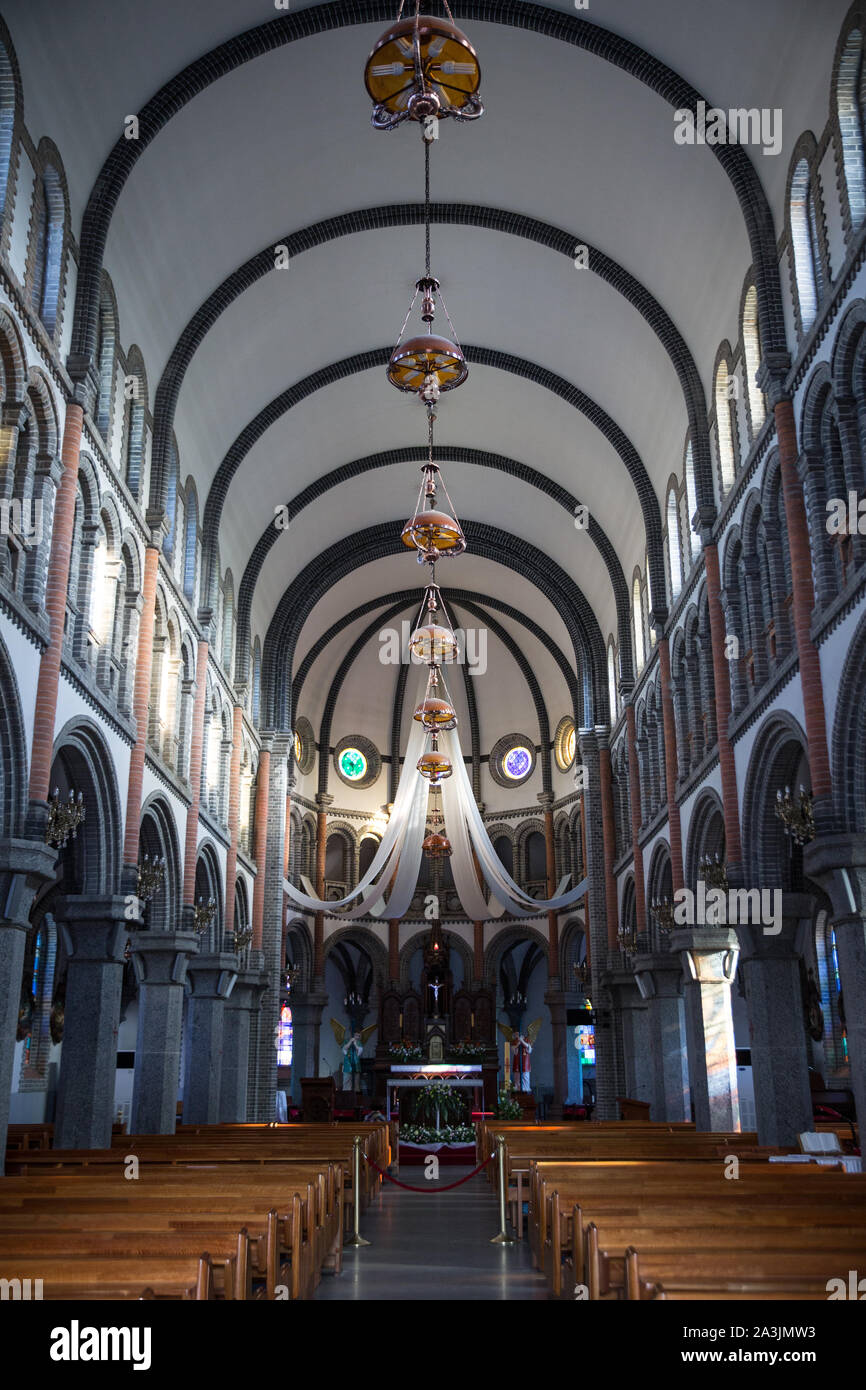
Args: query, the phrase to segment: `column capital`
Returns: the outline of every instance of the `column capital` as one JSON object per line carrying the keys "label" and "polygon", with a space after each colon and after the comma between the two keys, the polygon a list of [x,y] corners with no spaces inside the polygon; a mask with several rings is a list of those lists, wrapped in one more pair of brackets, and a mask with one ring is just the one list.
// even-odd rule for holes
{"label": "column capital", "polygon": [[139,984],[173,986],[185,984],[187,967],[190,958],[198,955],[200,948],[200,938],[193,932],[165,932],[143,931],[130,934],[130,948]]}
{"label": "column capital", "polygon": [[539,803],[545,811],[552,811],[555,799],[554,795],[552,791],[544,791],[537,794],[537,799]]}
{"label": "column capital", "polygon": [[320,793],[315,794],[315,802],[321,813],[324,812],[334,802],[334,796],[328,793]]}
{"label": "column capital", "polygon": [[188,964],[188,976],[194,997],[218,999],[228,999],[238,977],[238,963],[236,955],[222,952],[201,954],[192,958]]}
{"label": "column capital", "polygon": [[776,405],[782,401],[790,398],[786,388],[786,380],[790,365],[790,354],[786,351],[764,351],[761,364],[756,374],[756,382],[759,388],[767,397],[770,409],[775,410]]}

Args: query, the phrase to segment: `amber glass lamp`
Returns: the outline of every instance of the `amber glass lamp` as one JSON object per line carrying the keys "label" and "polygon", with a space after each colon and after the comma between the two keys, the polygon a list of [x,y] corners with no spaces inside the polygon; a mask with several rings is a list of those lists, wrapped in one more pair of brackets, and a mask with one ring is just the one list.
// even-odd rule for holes
{"label": "amber glass lamp", "polygon": [[458,650],[457,640],[451,630],[435,623],[429,623],[416,628],[409,640],[410,650],[422,661],[432,663],[443,661],[452,661],[456,658]]}
{"label": "amber glass lamp", "polygon": [[372,123],[375,129],[391,130],[407,119],[422,122],[431,118],[442,119],[450,116],[460,121],[476,119],[483,114],[483,106],[478,95],[481,74],[477,56],[467,37],[450,20],[417,14],[412,18],[395,21],[377,41],[366,63],[364,77],[366,89],[374,104]]}
{"label": "amber glass lamp", "polygon": [[391,355],[387,369],[388,380],[403,392],[421,394],[426,390],[442,392],[454,389],[466,380],[468,368],[461,348],[449,339],[429,333],[407,339],[396,346]]}
{"label": "amber glass lamp", "polygon": [[[452,774],[452,765],[450,759],[442,753],[434,746],[430,751],[422,754],[416,765],[419,772],[430,781],[431,785],[436,785]],[[435,735],[433,741],[435,746]]]}

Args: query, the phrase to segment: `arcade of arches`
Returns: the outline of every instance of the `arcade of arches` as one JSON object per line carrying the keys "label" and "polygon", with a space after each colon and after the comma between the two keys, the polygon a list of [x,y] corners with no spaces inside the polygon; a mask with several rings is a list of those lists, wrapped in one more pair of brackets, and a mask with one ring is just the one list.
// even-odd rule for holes
{"label": "arcade of arches", "polygon": [[[587,878],[587,895],[569,911],[468,920],[447,861],[423,861],[415,898],[401,921],[295,910],[284,884],[340,900],[367,871],[388,823],[411,726],[419,671],[399,655],[420,600],[420,571],[399,541],[426,454],[422,405],[391,390],[384,370],[423,256],[423,164],[418,126],[371,130],[362,64],[392,11],[379,0],[255,10],[241,0],[197,5],[0,0],[0,1126],[53,1122],[57,1147],[104,1148],[117,1121],[134,1133],[167,1134],[184,1122],[271,1121],[301,1108],[303,1078],[334,1079],[337,1104],[385,1107],[388,1061],[404,1043],[441,1058],[463,1043],[484,1054],[491,1102],[515,1061],[497,1024],[522,1032],[540,1019],[527,1082],[537,1116],[618,1119],[620,1097],[706,1130],[756,1130],[760,1144],[788,1146],[813,1125],[815,1092],[831,1092],[861,1123],[866,1115],[866,140],[864,5],[788,3],[613,0],[587,13],[562,0],[453,6],[482,63],[483,120],[442,123],[431,152],[433,262],[470,367],[467,384],[440,402],[435,448],[468,543],[438,576],[465,648],[449,679],[471,786],[499,861],[538,900]],[[741,144],[679,139],[676,112],[699,94],[773,117]],[[354,1031],[376,1026],[352,1074],[331,1019]],[[448,955],[444,995],[430,1003],[432,931]],[[721,882],[727,917],[700,916],[711,882]],[[85,816],[61,845],[48,832],[80,804]]]}

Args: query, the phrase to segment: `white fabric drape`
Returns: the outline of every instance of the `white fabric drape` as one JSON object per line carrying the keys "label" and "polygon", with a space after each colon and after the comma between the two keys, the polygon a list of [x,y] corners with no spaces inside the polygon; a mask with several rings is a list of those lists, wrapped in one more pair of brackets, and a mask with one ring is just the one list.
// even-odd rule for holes
{"label": "white fabric drape", "polygon": [[[441,735],[444,753],[451,759],[453,773],[442,785],[445,832],[451,840],[454,883],[463,908],[472,921],[501,917],[506,911],[513,917],[523,918],[568,908],[582,899],[588,888],[587,878],[569,892],[563,892],[569,876],[562,878],[553,899],[535,900],[518,885],[498,859],[477,806],[468,777],[458,735],[454,729]],[[354,889],[340,900],[326,901],[286,883],[286,892],[293,902],[308,911],[325,912],[351,920],[366,915],[389,919],[405,917],[416,891],[427,818],[428,784],[416,768],[427,734],[418,722],[413,721],[390,821],[370,867]],[[477,879],[473,850],[492,896],[488,904]],[[393,878],[393,885],[387,904],[384,899]]]}

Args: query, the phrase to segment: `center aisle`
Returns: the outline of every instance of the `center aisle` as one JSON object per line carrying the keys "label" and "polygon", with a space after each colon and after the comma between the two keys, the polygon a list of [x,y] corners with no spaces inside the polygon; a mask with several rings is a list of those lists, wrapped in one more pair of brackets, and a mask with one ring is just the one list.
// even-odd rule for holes
{"label": "center aisle", "polygon": [[[382,1195],[362,1214],[361,1235],[372,1242],[368,1248],[345,1247],[342,1275],[323,1277],[314,1297],[315,1301],[468,1300],[546,1300],[549,1294],[544,1276],[533,1269],[527,1240],[506,1248],[489,1243],[498,1228],[498,1207],[493,1191],[482,1173],[452,1191],[436,1193],[436,1189],[458,1180],[472,1169],[442,1166],[439,1182],[430,1182],[431,1193],[411,1193],[384,1181]],[[414,1186],[426,1186],[421,1166],[405,1168],[399,1177]]]}

